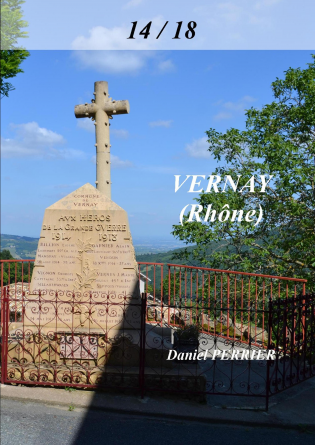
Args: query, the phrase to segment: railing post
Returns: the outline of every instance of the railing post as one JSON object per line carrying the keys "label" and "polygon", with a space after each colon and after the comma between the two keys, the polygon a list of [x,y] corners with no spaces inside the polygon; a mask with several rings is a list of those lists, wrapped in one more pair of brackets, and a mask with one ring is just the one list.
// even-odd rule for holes
{"label": "railing post", "polygon": [[2,301],[1,312],[3,312],[2,323],[2,331],[1,364],[1,384],[4,384],[6,380],[7,372],[7,353],[8,347],[7,349],[8,336],[7,332],[8,328],[8,324],[7,320],[9,311],[8,310],[7,290],[4,286],[2,289],[3,295],[1,295]]}
{"label": "railing post", "polygon": [[161,267],[161,314],[160,327],[164,326],[163,325],[164,309],[163,303],[164,305],[163,284],[163,264],[159,267]]}
{"label": "railing post", "polygon": [[[272,331],[272,316],[273,304],[271,296],[269,300],[268,311],[268,339],[267,354],[270,349],[271,349]],[[266,406],[266,411],[268,411],[269,405],[269,399],[270,379],[270,365],[271,359],[267,360],[267,365],[266,386],[266,403],[265,408]]]}
{"label": "railing post", "polygon": [[140,337],[140,346],[139,369],[139,384],[141,396],[142,400],[144,398],[145,384],[145,353],[146,331],[146,321],[147,299],[147,293],[141,293],[141,314]]}
{"label": "railing post", "polygon": [[[170,300],[171,284],[171,273],[170,266],[168,266],[168,326],[170,323]],[[175,272],[175,267],[174,270]],[[174,279],[175,281],[175,276]]]}
{"label": "railing post", "polygon": [[231,275],[227,274],[227,336],[228,340],[230,336],[230,328],[229,324],[230,320],[230,276]]}
{"label": "railing post", "polygon": [[[304,311],[302,311],[302,333],[303,349],[306,341],[306,327],[305,322],[306,324],[305,311],[305,299],[304,297],[302,301],[302,305],[304,306]],[[305,296],[306,291],[305,287],[305,283],[303,283],[303,287],[302,292],[303,297]]]}
{"label": "railing post", "polygon": [[4,286],[3,279],[3,275],[4,269],[3,271],[4,265],[3,261],[2,263],[1,261],[1,309],[1,330],[3,330],[3,319],[4,321],[3,314],[4,307],[3,298]]}
{"label": "railing post", "polygon": [[[315,335],[315,293],[310,294],[312,295],[310,302],[311,306],[310,319],[310,328],[311,326],[310,333],[310,359],[312,359],[312,351],[314,351],[314,347]],[[315,368],[312,368],[311,366],[310,371],[311,375],[315,376]]]}

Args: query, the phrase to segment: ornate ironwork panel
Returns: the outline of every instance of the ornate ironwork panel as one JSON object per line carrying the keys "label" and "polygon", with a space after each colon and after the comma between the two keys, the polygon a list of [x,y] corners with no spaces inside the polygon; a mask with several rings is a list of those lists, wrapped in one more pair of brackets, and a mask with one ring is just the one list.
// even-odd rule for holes
{"label": "ornate ironwork panel", "polygon": [[284,299],[270,300],[269,305],[269,348],[275,351],[275,360],[269,363],[269,374],[268,391],[270,395],[280,392],[301,382],[311,377],[315,376],[315,294],[308,294],[292,298]]}

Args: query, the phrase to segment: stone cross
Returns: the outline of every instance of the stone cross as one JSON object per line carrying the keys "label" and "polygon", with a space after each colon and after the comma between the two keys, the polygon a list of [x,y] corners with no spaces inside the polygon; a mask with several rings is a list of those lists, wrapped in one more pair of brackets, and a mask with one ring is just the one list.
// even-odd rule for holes
{"label": "stone cross", "polygon": [[125,114],[129,113],[129,102],[126,100],[116,101],[111,99],[108,94],[108,82],[104,81],[99,81],[94,83],[94,93],[95,99],[93,99],[91,104],[87,103],[78,105],[75,106],[75,114],[76,118],[84,118],[88,117],[95,121],[94,123],[96,130],[96,188],[111,200],[110,160],[110,148],[109,119],[112,119],[113,115],[120,114]]}

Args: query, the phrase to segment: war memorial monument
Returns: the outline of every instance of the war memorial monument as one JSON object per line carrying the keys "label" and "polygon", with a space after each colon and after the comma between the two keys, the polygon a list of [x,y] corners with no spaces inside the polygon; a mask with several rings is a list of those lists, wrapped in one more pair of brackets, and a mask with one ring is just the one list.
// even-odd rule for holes
{"label": "war memorial monument", "polygon": [[129,113],[129,102],[110,100],[107,81],[95,82],[94,100],[90,103],[75,106],[75,118],[90,118],[94,121],[96,136],[96,188],[88,183],[53,204],[45,210],[29,291],[22,298],[23,313],[21,321],[10,325],[9,331],[10,341],[9,355],[10,377],[22,381],[40,381],[60,385],[69,384],[85,386],[105,385],[135,387],[139,385],[139,367],[149,366],[151,370],[146,378],[159,379],[155,383],[160,386],[160,376],[153,370],[164,366],[171,374],[166,380],[172,379],[174,362],[166,360],[172,346],[172,329],[161,322],[155,325],[146,324],[146,312],[140,292],[140,278],[126,212],[111,200],[110,159],[110,120],[114,115]]}
{"label": "war memorial monument", "polygon": [[110,120],[115,115],[129,113],[129,102],[110,100],[107,81],[95,82],[94,98],[91,102],[75,106],[75,118],[90,118],[94,121],[96,136],[96,188],[88,183],[48,207],[45,211],[29,292],[22,297],[23,313],[21,322],[10,325],[10,377],[21,381],[42,381],[56,385],[131,387],[137,388],[141,377],[158,389],[162,386],[174,386],[179,379],[185,387],[189,384],[200,389],[204,387],[204,377],[197,376],[200,365],[185,368],[166,358],[173,347],[173,329],[163,318],[168,306],[161,301],[159,322],[147,324],[146,296],[140,293],[140,277],[126,211],[111,200],[110,159]]}
{"label": "war memorial monument", "polygon": [[[104,309],[99,305],[90,310],[81,303],[92,295],[93,301],[99,303],[108,298],[114,303],[120,302],[122,298],[135,299],[140,298],[136,260],[126,212],[111,200],[110,159],[110,118],[116,114],[124,114],[129,112],[129,101],[117,101],[109,99],[107,82],[95,82],[95,97],[90,104],[83,104],[75,107],[75,117],[80,118],[93,118],[96,131],[96,188],[90,184],[86,184],[46,209],[39,241],[31,284],[31,293],[54,291],[63,292],[63,298],[72,293],[77,301],[81,302],[76,308],[76,321],[81,330],[88,326],[96,329],[98,326],[121,330],[120,315],[109,317]],[[52,305],[45,313],[37,313],[31,305],[27,305],[27,318],[37,323],[41,316],[41,323],[46,328],[56,324],[55,316]],[[72,322],[66,303],[63,308],[58,306],[58,327],[63,329],[65,324]],[[124,322],[130,324],[129,328],[138,325],[140,321],[124,317]]]}

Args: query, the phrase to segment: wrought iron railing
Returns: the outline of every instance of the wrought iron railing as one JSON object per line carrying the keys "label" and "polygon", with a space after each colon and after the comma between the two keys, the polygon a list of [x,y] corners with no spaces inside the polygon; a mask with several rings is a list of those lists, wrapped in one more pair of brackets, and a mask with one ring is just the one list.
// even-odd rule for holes
{"label": "wrought iron railing", "polygon": [[[50,290],[29,291],[34,260],[1,260],[1,339],[2,382],[61,386],[134,388],[142,391],[161,391],[204,395],[217,394],[265,397],[267,401],[270,396],[315,375],[315,294],[306,295],[306,280],[300,279],[213,269],[183,265],[139,262],[139,289],[142,296],[138,301],[123,295],[116,297],[105,292],[86,292],[82,294]],[[188,346],[179,340],[178,333],[192,325],[198,336],[187,341],[192,354],[203,354],[202,364],[195,360],[181,361],[169,359],[170,351],[180,351]],[[256,351],[266,352],[273,351],[276,360],[258,361],[252,364],[249,355]],[[227,354],[231,361],[220,360],[220,355]],[[239,349],[242,358],[232,359]]]}
{"label": "wrought iron railing", "polygon": [[[139,279],[140,293],[147,292],[148,300],[146,322],[150,323],[175,327],[185,324],[198,324],[201,332],[218,336],[230,340],[266,346],[268,341],[265,313],[266,305],[269,299],[291,298],[306,292],[306,280],[297,278],[279,277],[275,276],[173,264],[139,262]],[[16,323],[21,317],[21,296],[29,292],[34,260],[1,260],[1,296],[4,288],[8,296],[15,297],[10,303],[10,316]]]}
{"label": "wrought iron railing", "polygon": [[268,341],[265,313],[270,298],[274,299],[295,297],[300,294],[305,294],[305,288],[307,280],[302,279],[215,269],[173,264],[143,263],[139,262],[139,269],[142,274],[141,278],[144,282],[141,287],[148,295],[148,305],[147,322],[152,323],[166,324],[170,326],[177,327],[183,324],[199,324],[201,332],[218,336],[230,340],[266,346]]}

